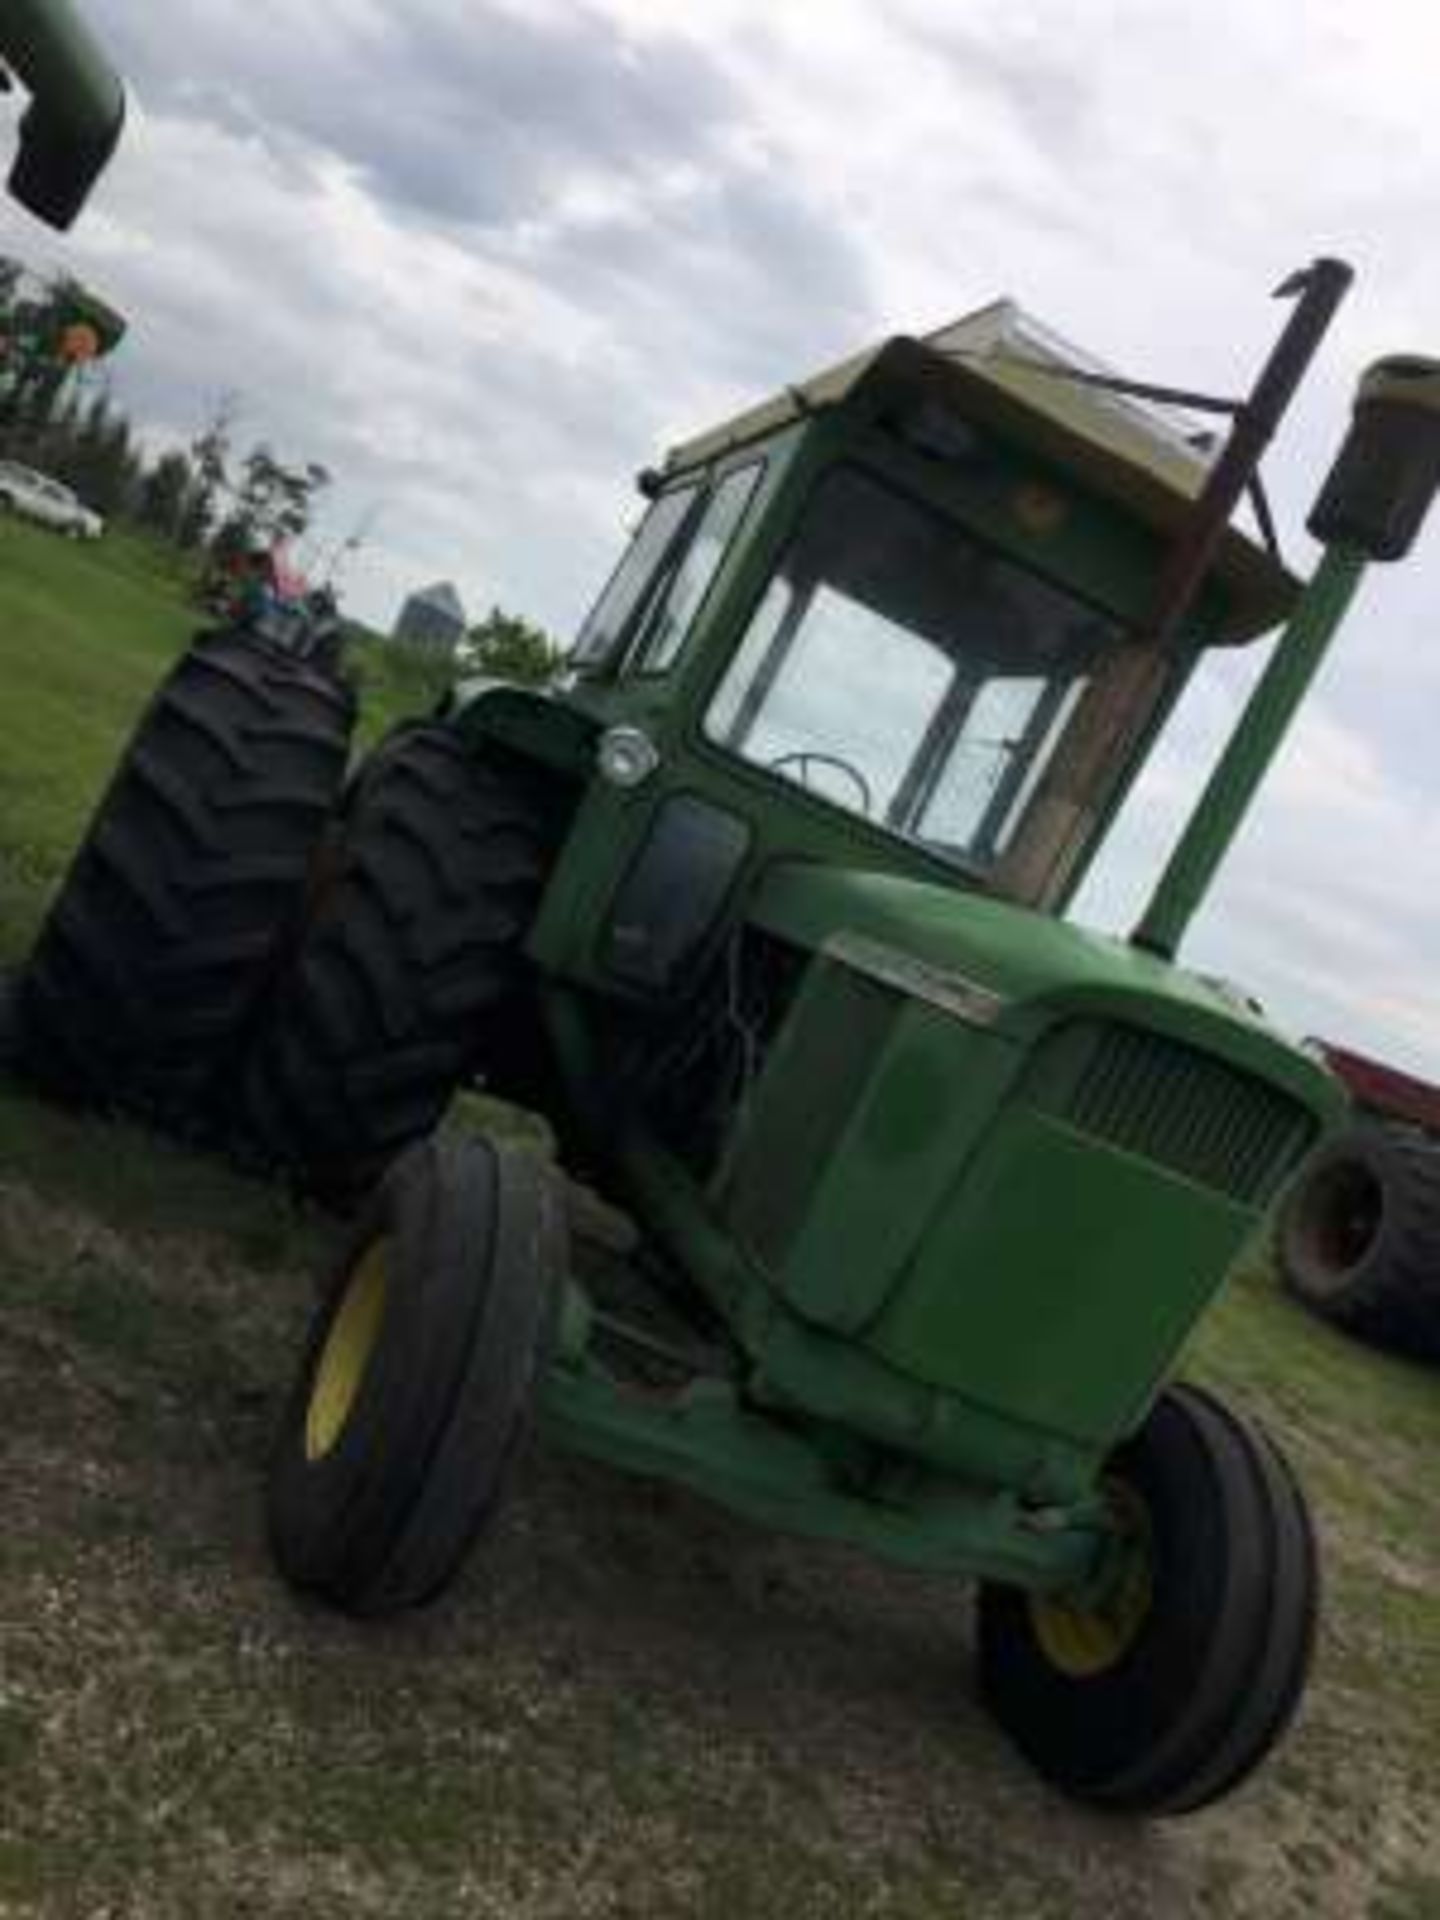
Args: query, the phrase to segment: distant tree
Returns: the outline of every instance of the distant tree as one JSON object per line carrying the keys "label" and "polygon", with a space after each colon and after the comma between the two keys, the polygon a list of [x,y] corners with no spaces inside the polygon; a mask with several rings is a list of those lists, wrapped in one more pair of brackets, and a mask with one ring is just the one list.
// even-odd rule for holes
{"label": "distant tree", "polygon": [[321,463],[310,461],[300,466],[288,466],[276,457],[269,445],[262,442],[253,447],[242,464],[242,475],[235,493],[235,518],[245,533],[270,541],[301,538],[308,526],[315,496],[330,484],[330,473]]}
{"label": "distant tree", "polygon": [[116,414],[101,448],[98,469],[90,497],[91,503],[107,517],[128,516],[134,512],[143,479],[143,462],[133,442],[130,422],[124,414]]}
{"label": "distant tree", "polygon": [[64,476],[84,500],[108,518],[126,513],[135,502],[141,487],[142,464],[133,444],[130,422],[103,391],[97,392],[83,412],[66,456],[60,463]]}
{"label": "distant tree", "polygon": [[193,552],[204,547],[209,539],[213,525],[213,512],[211,496],[203,483],[197,480],[189,487],[181,505],[174,536],[177,545],[186,552]]}
{"label": "distant tree", "polygon": [[544,630],[520,616],[510,614],[493,605],[485,619],[469,629],[463,650],[465,663],[482,673],[522,683],[539,684],[549,679],[558,668],[562,652]]}
{"label": "distant tree", "polygon": [[223,517],[215,528],[209,542],[209,553],[211,562],[223,568],[228,562],[247,548],[253,535],[253,529],[250,523],[240,512],[232,510]]}
{"label": "distant tree", "polygon": [[183,546],[195,546],[203,543],[215,528],[221,500],[231,491],[229,467],[233,429],[240,410],[239,396],[231,390],[220,394],[188,450],[195,479],[193,496],[187,503],[184,521],[185,531],[190,537],[180,539]]}
{"label": "distant tree", "polygon": [[19,299],[21,279],[24,270],[20,262],[12,257],[0,254],[0,384],[6,381],[7,373],[13,370],[15,343],[12,337],[14,312]]}
{"label": "distant tree", "polygon": [[75,455],[82,428],[83,409],[75,385],[69,383],[63,391],[49,418],[32,438],[31,447],[36,464],[72,486],[76,485]]}
{"label": "distant tree", "polygon": [[105,450],[112,432],[112,410],[108,393],[102,389],[94,393],[84,408],[77,405],[71,409],[68,446],[60,462],[63,478],[87,498],[96,491],[98,478],[106,458]]}
{"label": "distant tree", "polygon": [[189,457],[177,448],[161,455],[144,476],[139,489],[136,505],[137,516],[141,523],[163,538],[180,544],[179,535],[186,507],[196,490],[194,473]]}

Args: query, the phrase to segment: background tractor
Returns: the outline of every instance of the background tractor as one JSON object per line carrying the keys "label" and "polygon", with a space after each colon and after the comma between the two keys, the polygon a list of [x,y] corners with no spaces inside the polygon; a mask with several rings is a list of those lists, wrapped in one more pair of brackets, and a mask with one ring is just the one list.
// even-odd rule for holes
{"label": "background tractor", "polygon": [[[647,511],[551,689],[478,683],[390,736],[341,783],[352,710],[329,666],[246,629],[203,635],[155,696],[44,928],[23,980],[21,1048],[38,1085],[225,1139],[360,1213],[317,1313],[269,1473],[270,1538],[293,1585],[360,1615],[415,1605],[444,1589],[498,1503],[532,1415],[578,1451],[695,1489],[759,1523],[859,1545],[902,1565],[978,1578],[981,1688],[1002,1723],[1047,1778],[1110,1809],[1179,1813],[1232,1789],[1279,1738],[1304,1688],[1318,1596],[1315,1542],[1300,1489],[1271,1441],[1211,1396],[1171,1382],[1189,1333],[1287,1176],[1346,1113],[1341,1083],[1236,996],[1177,967],[1174,951],[1369,561],[1405,553],[1440,478],[1440,364],[1396,358],[1366,376],[1349,435],[1309,523],[1325,552],[1307,587],[1230,519],[1350,276],[1323,259],[1281,289],[1296,301],[1281,338],[1213,458],[1156,394],[1104,374],[1002,303],[925,339],[892,338],[684,445],[641,480]],[[1288,616],[1285,631],[1129,942],[1086,933],[1060,917],[1205,651],[1247,643]],[[431,1132],[457,1088],[478,1076],[550,1117],[566,1163],[619,1190],[645,1230],[644,1259],[582,1282],[569,1268],[561,1189],[544,1155]]]}

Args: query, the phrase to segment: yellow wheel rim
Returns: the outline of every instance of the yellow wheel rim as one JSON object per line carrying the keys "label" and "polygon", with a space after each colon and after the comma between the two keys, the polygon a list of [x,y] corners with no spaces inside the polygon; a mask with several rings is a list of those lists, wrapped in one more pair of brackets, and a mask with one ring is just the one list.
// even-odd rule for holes
{"label": "yellow wheel rim", "polygon": [[1092,1678],[1116,1666],[1137,1641],[1151,1611],[1153,1599],[1153,1565],[1151,1531],[1147,1508],[1134,1489],[1112,1482],[1106,1488],[1107,1499],[1121,1521],[1126,1533],[1119,1570],[1102,1599],[1088,1607],[1058,1599],[1031,1595],[1028,1604],[1035,1637],[1049,1662],[1068,1678]]}
{"label": "yellow wheel rim", "polygon": [[340,1305],[333,1317],[314,1373],[306,1415],[304,1443],[307,1462],[320,1461],[332,1451],[344,1431],[380,1335],[388,1287],[389,1240],[383,1238],[369,1245],[349,1274]]}

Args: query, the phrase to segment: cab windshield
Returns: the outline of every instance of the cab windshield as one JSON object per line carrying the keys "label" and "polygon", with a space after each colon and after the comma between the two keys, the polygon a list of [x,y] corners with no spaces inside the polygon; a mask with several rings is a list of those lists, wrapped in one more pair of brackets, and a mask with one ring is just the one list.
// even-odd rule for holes
{"label": "cab windshield", "polygon": [[953,521],[857,469],[840,468],[822,479],[712,701],[705,723],[708,736],[729,751],[969,868],[988,868],[1003,856],[1098,661],[1122,636],[1118,622],[967,536]]}

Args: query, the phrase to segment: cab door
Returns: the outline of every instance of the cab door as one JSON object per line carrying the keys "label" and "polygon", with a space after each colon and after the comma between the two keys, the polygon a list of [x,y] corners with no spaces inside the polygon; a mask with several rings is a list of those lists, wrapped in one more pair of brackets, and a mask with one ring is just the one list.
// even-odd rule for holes
{"label": "cab door", "polygon": [[735,453],[702,472],[682,477],[657,495],[580,634],[571,657],[568,698],[598,725],[596,768],[531,939],[531,952],[547,969],[630,997],[667,991],[702,947],[744,865],[750,837],[744,821],[713,806],[691,788],[686,773],[684,688],[694,654],[724,648],[728,589],[746,569],[746,551],[776,479],[773,451],[765,448]]}

